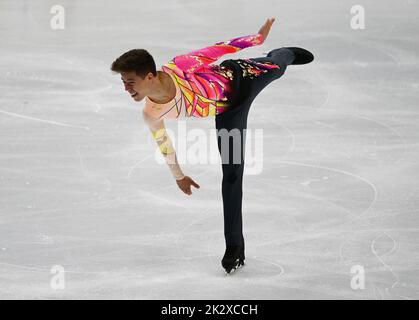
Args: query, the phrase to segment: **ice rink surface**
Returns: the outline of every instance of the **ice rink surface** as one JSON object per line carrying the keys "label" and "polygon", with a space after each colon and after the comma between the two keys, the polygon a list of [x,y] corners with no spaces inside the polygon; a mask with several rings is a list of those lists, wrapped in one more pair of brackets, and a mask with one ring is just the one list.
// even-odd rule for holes
{"label": "ice rink surface", "polygon": [[[69,1],[0,1],[0,298],[33,299],[411,299],[419,299],[419,109],[419,45],[417,36],[419,1],[265,1]],[[267,17],[277,18],[265,44],[219,59],[257,57],[267,50],[284,46],[301,46],[313,52],[316,58],[313,63],[303,66],[290,66],[283,77],[266,88],[254,102],[248,120],[248,129],[263,129],[263,171],[257,175],[245,175],[243,209],[247,265],[233,276],[225,277],[220,263],[224,250],[220,164],[182,164],[183,171],[202,186],[189,197],[179,190],[165,165],[157,164],[155,157],[155,144],[141,117],[143,102],[135,103],[124,90],[120,78],[109,70],[110,62],[131,48],[145,48],[154,56],[159,66],[176,55],[236,37],[256,33]],[[65,30],[54,30],[50,28],[51,6],[61,4],[65,10]],[[364,5],[366,29],[351,29],[351,7],[356,4]],[[365,273],[365,289],[352,289],[354,266],[363,266]],[[214,118],[188,119],[187,128],[214,129]],[[52,266],[61,266],[65,271],[65,288],[56,290]],[[177,132],[176,122],[167,122],[167,127]]]}

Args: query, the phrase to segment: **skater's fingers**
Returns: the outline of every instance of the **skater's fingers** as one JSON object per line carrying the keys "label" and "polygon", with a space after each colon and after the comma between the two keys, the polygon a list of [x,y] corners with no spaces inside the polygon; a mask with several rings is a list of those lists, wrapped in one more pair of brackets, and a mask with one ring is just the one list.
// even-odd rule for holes
{"label": "skater's fingers", "polygon": [[188,192],[187,191],[187,187],[181,186],[179,186],[180,190],[184,193],[187,194]]}
{"label": "skater's fingers", "polygon": [[189,195],[191,193],[190,188],[190,186],[185,186],[183,189],[184,193]]}
{"label": "skater's fingers", "polygon": [[275,18],[271,18],[267,19],[267,20],[265,24],[266,27],[270,27],[273,23],[275,20]]}
{"label": "skater's fingers", "polygon": [[192,180],[191,182],[193,186],[199,189],[200,187],[197,183]]}
{"label": "skater's fingers", "polygon": [[263,41],[265,41],[270,31],[270,29],[272,25],[275,20],[275,18],[268,18],[264,24],[260,29],[258,33],[262,35],[263,37]]}

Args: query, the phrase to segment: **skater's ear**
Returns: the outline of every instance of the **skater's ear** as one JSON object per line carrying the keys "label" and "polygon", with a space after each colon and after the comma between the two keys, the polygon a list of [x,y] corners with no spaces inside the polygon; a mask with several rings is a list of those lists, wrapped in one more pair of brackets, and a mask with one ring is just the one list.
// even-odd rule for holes
{"label": "skater's ear", "polygon": [[157,75],[155,75],[151,72],[147,73],[144,77],[143,79],[143,77],[139,75],[139,78],[140,76],[142,80],[152,80],[152,79],[157,77]]}

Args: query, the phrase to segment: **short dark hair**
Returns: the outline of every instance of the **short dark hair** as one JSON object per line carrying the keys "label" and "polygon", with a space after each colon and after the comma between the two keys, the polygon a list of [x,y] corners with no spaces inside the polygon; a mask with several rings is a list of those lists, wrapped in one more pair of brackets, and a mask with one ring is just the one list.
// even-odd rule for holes
{"label": "short dark hair", "polygon": [[126,52],[119,57],[113,62],[111,66],[111,70],[118,73],[135,71],[137,75],[144,79],[146,75],[150,72],[152,72],[154,76],[157,76],[156,66],[153,57],[146,50],[142,49],[133,49],[127,52]]}

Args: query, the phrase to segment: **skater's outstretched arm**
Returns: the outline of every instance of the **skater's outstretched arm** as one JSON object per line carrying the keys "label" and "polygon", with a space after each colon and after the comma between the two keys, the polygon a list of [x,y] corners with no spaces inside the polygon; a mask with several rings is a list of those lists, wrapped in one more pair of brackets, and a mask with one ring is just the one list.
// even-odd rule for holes
{"label": "skater's outstretched arm", "polygon": [[217,60],[224,55],[234,53],[248,47],[258,45],[263,43],[263,37],[259,34],[250,35],[236,38],[230,40],[219,42],[211,46],[200,49],[181,55],[174,57],[173,62],[181,69],[187,73],[197,72],[201,68],[208,65]]}
{"label": "skater's outstretched arm", "polygon": [[185,193],[189,195],[192,194],[191,190],[191,186],[198,188],[200,188],[200,186],[188,176],[185,176],[181,169],[177,160],[176,153],[173,146],[172,142],[166,130],[163,119],[155,119],[151,117],[143,110],[143,118],[147,124],[153,136],[156,141],[163,156],[173,176],[176,180],[178,187]]}
{"label": "skater's outstretched arm", "polygon": [[143,118],[152,133],[153,137],[156,141],[158,146],[170,169],[172,174],[175,179],[181,179],[185,176],[182,171],[177,161],[176,154],[171,140],[166,130],[164,122],[162,119],[155,119],[150,116],[143,110]]}
{"label": "skater's outstretched arm", "polygon": [[234,53],[248,47],[259,45],[264,42],[275,19],[273,18],[266,21],[257,34],[240,37],[225,41],[215,43],[214,45],[197,50],[181,55],[175,57],[173,61],[180,69],[187,73],[196,72],[201,68],[208,65],[217,60],[224,55]]}

